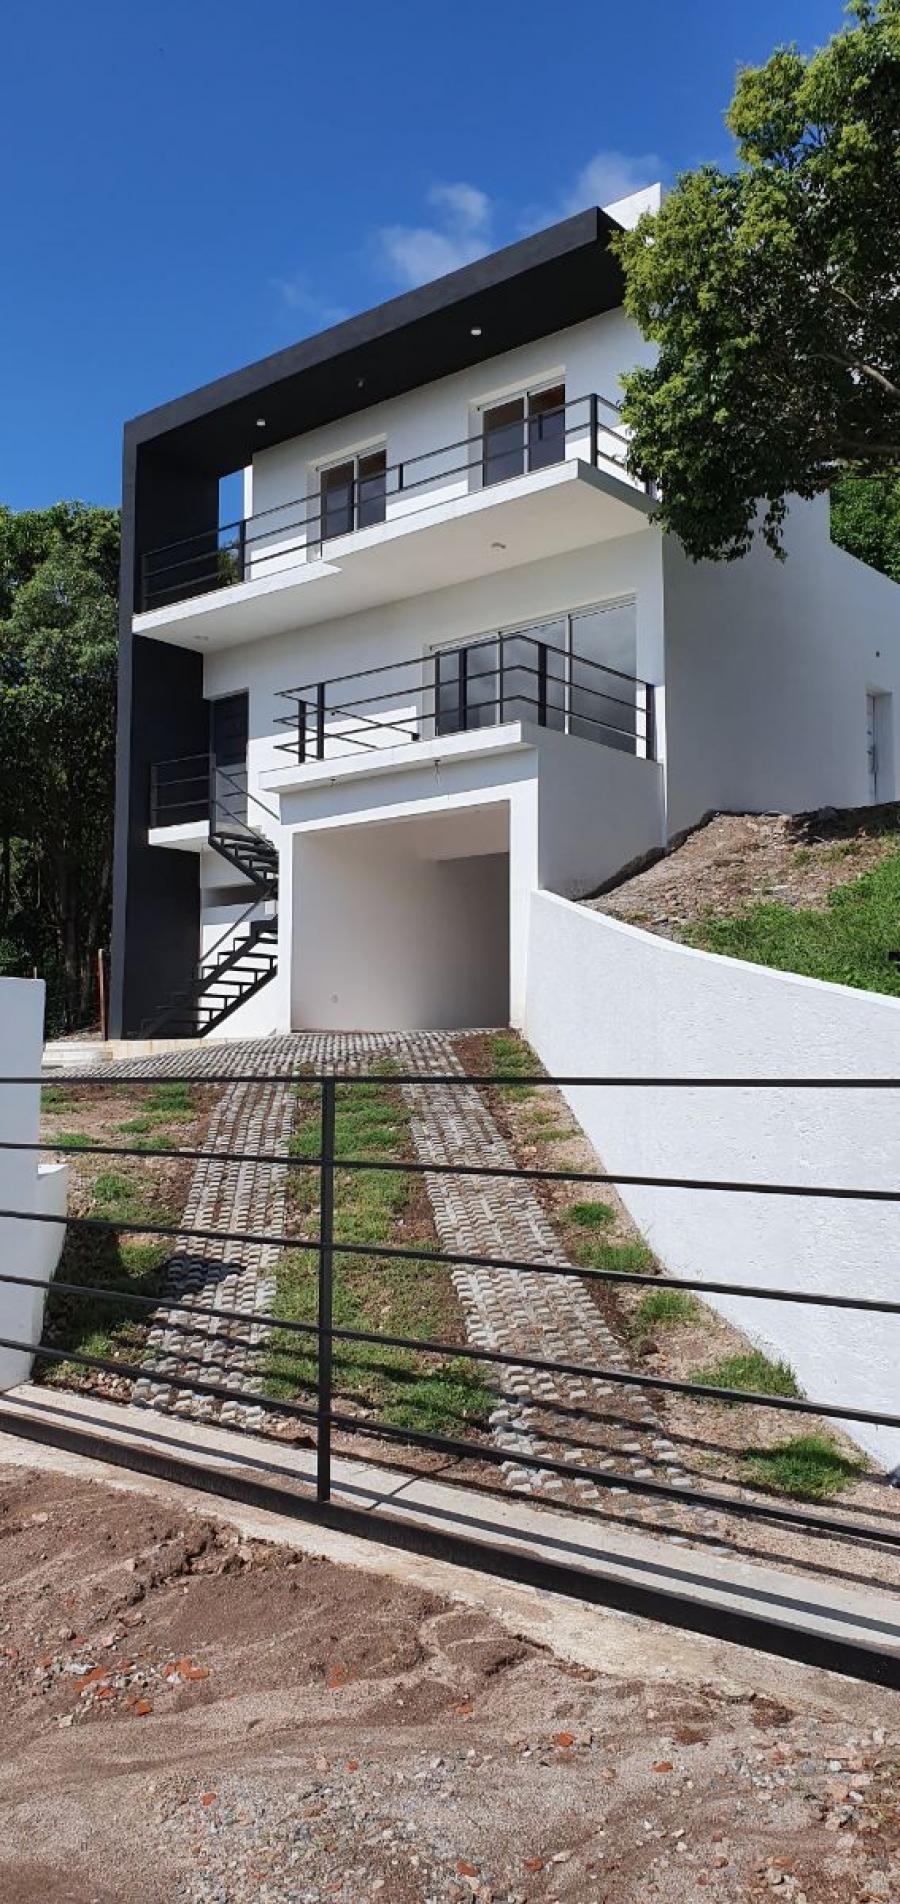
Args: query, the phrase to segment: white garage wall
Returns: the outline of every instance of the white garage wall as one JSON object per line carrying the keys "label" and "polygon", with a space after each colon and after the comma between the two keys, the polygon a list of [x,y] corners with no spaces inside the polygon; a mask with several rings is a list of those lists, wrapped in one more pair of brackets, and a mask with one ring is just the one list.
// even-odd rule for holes
{"label": "white garage wall", "polygon": [[390,825],[296,835],[294,845],[294,921],[291,978],[291,1023],[296,1027],[379,1031],[507,1024],[509,1009],[509,855],[480,853],[467,858],[431,859],[420,854],[421,821]]}
{"label": "white garage wall", "polygon": [[[34,1077],[41,1073],[45,988],[42,981],[0,977],[0,1049],[4,1074],[11,1077]],[[0,1208],[63,1216],[66,1212],[68,1172],[66,1165],[40,1165],[37,1151],[12,1151],[0,1148]],[[0,1267],[9,1272],[46,1282],[52,1277],[62,1248],[65,1225],[3,1217],[0,1221]],[[35,1345],[40,1338],[46,1297],[44,1291],[0,1282],[0,1337]],[[5,1142],[37,1142],[39,1134],[40,1086],[11,1084],[0,1086],[0,1138]],[[29,1378],[32,1365],[31,1353],[0,1348],[0,1390],[6,1390]]]}
{"label": "white garage wall", "polygon": [[[900,1078],[900,1002],[688,949],[541,892],[532,898],[525,1032],[551,1074],[634,1076]],[[568,1088],[565,1095],[607,1169],[645,1174],[900,1189],[900,1091],[719,1090],[697,1089]],[[662,1263],[673,1274],[897,1299],[900,1252],[900,1205],[623,1187],[622,1198]],[[770,1354],[787,1357],[809,1396],[899,1414],[900,1319],[733,1298],[713,1298],[711,1303]],[[888,1467],[900,1462],[900,1432],[846,1421],[847,1432]]]}

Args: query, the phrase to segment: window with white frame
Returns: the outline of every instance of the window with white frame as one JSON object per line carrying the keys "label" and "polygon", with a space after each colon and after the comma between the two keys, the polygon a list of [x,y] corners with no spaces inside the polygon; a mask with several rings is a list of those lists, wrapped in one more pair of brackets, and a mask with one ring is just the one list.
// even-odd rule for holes
{"label": "window with white frame", "polygon": [[383,445],[347,456],[318,468],[316,489],[318,522],[312,526],[319,532],[312,539],[323,542],[383,522],[386,514],[387,475],[386,450]]}
{"label": "window with white frame", "polygon": [[482,407],[482,441],[481,486],[489,486],[516,476],[561,462],[565,457],[566,435],[565,382],[558,380],[551,384],[532,388]]}

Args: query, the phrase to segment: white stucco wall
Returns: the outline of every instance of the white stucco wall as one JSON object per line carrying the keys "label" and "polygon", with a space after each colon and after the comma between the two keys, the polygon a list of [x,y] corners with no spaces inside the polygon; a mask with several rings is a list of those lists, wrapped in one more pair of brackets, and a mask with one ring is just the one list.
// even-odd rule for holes
{"label": "white stucco wall", "polygon": [[[379,1031],[508,1023],[508,854],[476,851],[463,858],[430,856],[427,821],[410,820],[393,824],[298,834],[295,843],[292,1021],[293,1025]],[[485,843],[491,844],[496,828],[485,832]],[[433,854],[443,851],[437,839]]]}
{"label": "white stucco wall", "polygon": [[[321,465],[376,447],[385,447],[389,467],[403,462],[408,489],[397,494],[395,480],[389,482],[388,514],[392,516],[421,510],[423,506],[467,493],[480,482],[478,447],[466,449],[464,440],[479,433],[481,406],[527,388],[565,381],[567,400],[586,398],[592,391],[618,403],[621,372],[639,362],[649,362],[654,352],[620,308],[494,358],[260,453],[253,459],[252,494],[254,513],[277,512],[256,527],[265,530],[265,540],[255,543],[257,572],[270,572],[277,567],[277,550],[308,539],[304,530],[289,529],[306,508],[315,511],[316,472]],[[584,440],[573,433],[566,452],[588,458],[588,407],[581,403],[566,419],[573,432],[584,423]],[[622,446],[601,437],[601,447],[620,457]],[[317,522],[312,523],[308,540],[317,538]],[[469,459],[472,469],[459,469]]]}
{"label": "white stucco wall", "polygon": [[758,542],[743,562],[691,564],[672,537],[663,544],[668,812],[670,836],[711,808],[802,811],[826,804],[853,805],[867,802],[866,691],[892,693],[893,759],[900,762],[900,588],[830,542],[827,498],[810,503],[793,503],[786,527],[787,561],[779,562]]}
{"label": "white stucco wall", "polygon": [[[662,543],[657,531],[648,527],[637,533],[563,555],[286,634],[209,653],[204,658],[204,693],[208,700],[245,690],[249,697],[249,786],[262,803],[251,800],[250,823],[275,838],[278,830],[266,808],[277,806],[259,776],[286,763],[278,745],[289,737],[275,725],[277,718],[295,710],[278,696],[282,690],[355,673],[380,663],[409,662],[409,673],[371,677],[366,692],[397,691],[397,708],[409,707],[411,689],[418,685],[422,660],[436,646],[454,643],[629,595],[636,599],[636,675],[659,684],[663,674]],[[658,724],[664,737],[664,705],[657,705]]]}
{"label": "white stucco wall", "polygon": [[[661,680],[663,648],[661,540],[652,528],[619,540],[290,634],[208,654],[203,662],[206,697],[249,691],[249,822],[277,842],[281,853],[279,976],[223,1024],[217,1036],[255,1036],[290,1025],[294,866],[287,835],[297,827],[338,825],[355,816],[360,824],[439,810],[444,804],[499,798],[511,801],[511,1010],[518,1023],[524,1008],[524,973],[528,896],[538,883],[569,892],[589,890],[661,838],[661,771],[606,747],[545,732],[539,738],[546,766],[541,785],[543,808],[539,856],[537,828],[537,759],[483,758],[410,766],[410,749],[400,769],[360,781],[336,763],[334,776],[281,799],[270,778],[288,763],[277,743],[286,736],[274,723],[287,708],[278,690],[372,666],[379,656],[411,662],[399,685],[398,706],[408,705],[410,685],[419,679],[423,657],[432,647],[633,594],[636,606],[636,670],[644,679]],[[228,916],[214,897],[228,876],[214,853],[203,854],[203,943],[206,950]],[[657,727],[662,745],[665,723],[665,694],[657,698]],[[398,685],[396,678],[374,676],[367,692]]]}
{"label": "white stucco wall", "polygon": [[[41,1073],[45,988],[42,981],[0,977],[0,1067],[7,1077],[34,1077]],[[66,1165],[40,1165],[38,1151],[12,1151],[0,1148],[0,1208],[63,1216],[66,1211],[68,1172]],[[0,1269],[49,1283],[59,1258],[65,1233],[63,1224],[22,1221],[16,1218],[0,1218]],[[40,1338],[46,1297],[44,1291],[0,1282],[0,1337],[36,1345]],[[38,1142],[41,1086],[35,1084],[0,1085],[0,1138],[5,1142]],[[33,1358],[29,1352],[0,1348],[0,1391],[29,1379]]]}
{"label": "white stucco wall", "polygon": [[[525,1031],[545,1066],[556,1075],[900,1078],[900,1002],[683,948],[545,893],[532,897]],[[645,1174],[900,1189],[900,1091],[716,1090],[697,1088],[569,1088],[565,1095],[607,1169]],[[671,1273],[854,1295],[897,1297],[900,1205],[623,1187],[623,1199],[662,1263]],[[768,1301],[714,1297],[713,1305],[770,1354],[787,1358],[810,1397],[899,1413],[900,1318],[827,1311]],[[846,1421],[846,1431],[887,1467],[900,1463],[900,1432]]]}

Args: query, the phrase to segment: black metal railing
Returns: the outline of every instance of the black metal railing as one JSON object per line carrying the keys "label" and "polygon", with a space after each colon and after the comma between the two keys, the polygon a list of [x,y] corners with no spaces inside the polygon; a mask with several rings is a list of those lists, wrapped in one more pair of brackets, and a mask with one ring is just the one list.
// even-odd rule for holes
{"label": "black metal railing", "polygon": [[621,425],[620,407],[594,391],[541,414],[492,431],[487,425],[479,432],[385,466],[383,473],[348,476],[338,493],[321,486],[309,495],[141,553],[138,607],[143,612],[249,579],[256,579],[317,555],[337,537],[373,527],[391,516],[432,508],[446,499],[446,486],[464,482],[468,490],[490,488],[574,457],[613,474],[645,493],[652,494],[652,485],[635,479],[628,466],[628,437]]}
{"label": "black metal railing", "polygon": [[335,758],[523,721],[651,759],[655,757],[654,686],[603,662],[525,632],[494,634],[422,657],[383,663],[335,678],[280,691],[278,698],[291,702],[293,712],[276,717],[276,725],[290,733],[276,748],[302,763]]}
{"label": "black metal railing", "polygon": [[279,816],[252,791],[246,764],[220,762],[213,750],[201,753],[151,763],[149,783],[149,826],[155,828],[209,821],[210,830],[243,831],[255,837],[248,820],[249,809],[258,809],[277,821]]}
{"label": "black metal railing", "polygon": [[[433,1249],[420,1243],[356,1241],[339,1232],[336,1173],[383,1172],[481,1180],[532,1184],[651,1186],[661,1191],[834,1200],[900,1206],[900,1188],[783,1181],[728,1180],[630,1172],[415,1160],[399,1154],[342,1155],[336,1149],[336,1092],[361,1086],[429,1091],[539,1087],[687,1091],[897,1091],[900,1079],[565,1077],[390,1072],[286,1075],[320,1098],[319,1141],[295,1157],[276,1150],[154,1144],[153,1159],[203,1159],[316,1173],[314,1233],[212,1227],[152,1220],[143,1210],[133,1221],[77,1214],[61,1216],[0,1207],[0,1221],[67,1225],[70,1232],[148,1236],[202,1244],[210,1282],[210,1306],[166,1292],[20,1275],[5,1257],[0,1284],[55,1291],[74,1303],[122,1305],[165,1320],[167,1330],[186,1337],[185,1363],[174,1367],[170,1349],[158,1376],[175,1390],[260,1408],[269,1416],[306,1422],[316,1429],[316,1494],[322,1512],[332,1497],[332,1435],[420,1448],[491,1469],[509,1460],[509,1450],[490,1438],[395,1424],[370,1407],[360,1413],[335,1405],[334,1357],[358,1347],[464,1359],[478,1368],[514,1368],[650,1392],[683,1396],[744,1409],[900,1429],[900,1413],[864,1406],[854,1394],[833,1399],[754,1391],[614,1364],[594,1364],[468,1342],[450,1342],[431,1333],[349,1327],[335,1319],[335,1264],[345,1259],[509,1272],[580,1280],[586,1287],[694,1291],[701,1295],[804,1306],[831,1315],[899,1316],[899,1295],[864,1296],[845,1289],[823,1291],[780,1281],[756,1283],[527,1260],[465,1249]],[[529,1471],[593,1484],[604,1493],[598,1514],[619,1511],[607,1490],[667,1506],[693,1506],[745,1521],[780,1526],[797,1535],[861,1542],[900,1553],[900,1513],[887,1509],[860,1511],[827,1511],[739,1486],[727,1493],[704,1459],[702,1484],[673,1483],[621,1464],[613,1470],[530,1450],[519,1458]],[[230,1244],[272,1247],[306,1254],[316,1272],[317,1300],[314,1320],[254,1311],[249,1340],[246,1312],[215,1303],[215,1281]],[[299,1396],[234,1385],[225,1356],[237,1345],[258,1351],[262,1330],[296,1338],[309,1374]],[[141,1362],[2,1334],[0,1345],[53,1367],[63,1364],[129,1379],[155,1373],[152,1345]],[[0,1141],[1,1150],[149,1159],[141,1144],[92,1142],[79,1135],[76,1140]],[[210,1068],[166,1075],[168,1084],[286,1084],[285,1071]],[[880,1678],[886,1657],[875,1648],[869,1661],[856,1645],[853,1665],[836,1639],[832,1665]],[[186,1423],[184,1473],[192,1485],[213,1486],[202,1448],[190,1449]],[[93,1073],[65,1078],[65,1087],[121,1088],[121,1077]],[[207,1349],[198,1375],[197,1339],[207,1320],[206,1342],[224,1344],[220,1363]],[[33,1085],[46,1079],[1,1077],[1,1086]],[[129,1090],[153,1087],[147,1075],[127,1078]],[[296,1494],[286,1490],[280,1505],[296,1513]],[[416,1527],[408,1523],[402,1538],[416,1545]],[[756,1644],[752,1618],[745,1635]],[[656,1611],[665,1617],[665,1592]]]}

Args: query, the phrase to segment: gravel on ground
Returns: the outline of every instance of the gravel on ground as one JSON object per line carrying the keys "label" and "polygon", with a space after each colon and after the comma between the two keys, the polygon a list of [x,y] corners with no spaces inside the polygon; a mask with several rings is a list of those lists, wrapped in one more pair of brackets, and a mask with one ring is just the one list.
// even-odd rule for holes
{"label": "gravel on ground", "polygon": [[0,1718],[6,1747],[0,1779],[0,1904],[401,1904],[694,1904],[755,1904],[775,1896],[799,1904],[888,1904],[900,1896],[900,1695],[784,1667],[784,1703],[772,1696],[771,1661],[759,1677],[766,1690],[584,1670],[522,1640],[482,1609],[386,1578],[241,1537],[237,1530],[169,1504],[55,1474],[0,1467]]}

